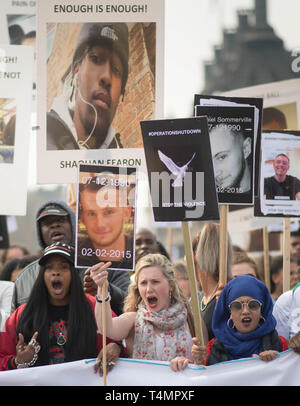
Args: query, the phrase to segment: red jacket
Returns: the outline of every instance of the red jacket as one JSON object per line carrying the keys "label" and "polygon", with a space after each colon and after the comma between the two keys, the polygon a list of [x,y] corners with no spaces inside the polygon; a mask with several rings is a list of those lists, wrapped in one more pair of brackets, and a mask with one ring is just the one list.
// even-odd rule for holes
{"label": "red jacket", "polygon": [[[21,315],[26,305],[26,303],[19,306],[12,314],[7,320],[5,326],[5,330],[0,335],[0,370],[16,369],[15,365],[13,361],[16,355],[16,348],[17,342],[16,329]],[[95,308],[96,300],[93,296],[86,294],[87,299],[91,306],[93,313]],[[102,348],[102,335],[99,333],[97,333],[97,350],[99,354]],[[107,337],[106,343],[115,342],[117,341],[112,340]],[[112,312],[113,317],[117,316]]]}

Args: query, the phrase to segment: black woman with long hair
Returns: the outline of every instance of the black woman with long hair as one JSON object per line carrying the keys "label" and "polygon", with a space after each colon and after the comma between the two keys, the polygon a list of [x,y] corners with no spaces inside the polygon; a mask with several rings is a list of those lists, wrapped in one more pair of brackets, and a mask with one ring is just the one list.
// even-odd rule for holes
{"label": "black woman with long hair", "polygon": [[[7,319],[4,332],[0,335],[0,370],[5,370],[35,366],[55,364],[83,359],[94,358],[99,354],[96,369],[99,369],[99,361],[102,357],[101,351],[102,347],[102,335],[97,333],[97,327],[94,315],[96,298],[84,293],[82,283],[77,271],[74,266],[74,248],[66,244],[56,243],[46,248],[39,262],[41,270],[31,292],[28,302],[18,307],[14,313]],[[107,339],[107,362],[109,371],[120,355],[121,345],[111,340]]]}

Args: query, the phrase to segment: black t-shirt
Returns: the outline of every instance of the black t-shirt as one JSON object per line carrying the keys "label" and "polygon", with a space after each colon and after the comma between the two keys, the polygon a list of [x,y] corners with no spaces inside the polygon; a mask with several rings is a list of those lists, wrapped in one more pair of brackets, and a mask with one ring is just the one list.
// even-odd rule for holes
{"label": "black t-shirt", "polygon": [[208,302],[206,306],[203,306],[203,310],[201,310],[201,304],[200,307],[200,313],[202,318],[205,323],[207,330],[208,335],[208,339],[209,341],[213,338],[215,337],[212,328],[212,319],[214,310],[216,303],[216,297],[213,298],[213,299]]}
{"label": "black t-shirt", "polygon": [[287,175],[284,182],[278,182],[274,176],[267,178],[265,178],[264,183],[264,191],[267,200],[272,200],[279,196],[284,197],[288,200],[296,200],[296,195],[300,190],[300,180],[297,178],[290,175]]}
{"label": "black t-shirt", "polygon": [[49,317],[50,321],[49,332],[49,364],[56,364],[65,362],[65,345],[64,345],[67,341],[68,315],[69,311],[69,305],[57,306],[49,305]]}

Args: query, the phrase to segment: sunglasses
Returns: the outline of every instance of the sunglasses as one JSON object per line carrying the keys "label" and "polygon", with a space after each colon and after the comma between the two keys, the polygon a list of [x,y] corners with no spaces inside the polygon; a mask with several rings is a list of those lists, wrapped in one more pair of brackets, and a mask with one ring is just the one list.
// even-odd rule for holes
{"label": "sunglasses", "polygon": [[229,305],[230,310],[233,311],[240,311],[242,310],[244,305],[247,305],[248,309],[253,311],[257,310],[262,307],[262,303],[255,299],[253,299],[248,302],[241,302],[236,300],[232,301]]}

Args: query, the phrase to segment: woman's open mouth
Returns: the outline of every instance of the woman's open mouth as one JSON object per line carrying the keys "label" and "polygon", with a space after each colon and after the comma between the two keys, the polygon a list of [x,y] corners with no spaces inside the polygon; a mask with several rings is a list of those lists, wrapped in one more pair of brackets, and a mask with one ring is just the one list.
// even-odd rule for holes
{"label": "woman's open mouth", "polygon": [[242,318],[242,323],[244,327],[249,327],[252,321],[252,318],[250,317],[246,317]]}
{"label": "woman's open mouth", "polygon": [[58,279],[54,279],[51,283],[52,289],[55,295],[59,295],[63,293],[63,289],[64,289],[62,281]]}
{"label": "woman's open mouth", "polygon": [[158,300],[157,298],[153,296],[154,297],[149,297],[147,298],[148,306],[152,309],[154,309],[157,305]]}

